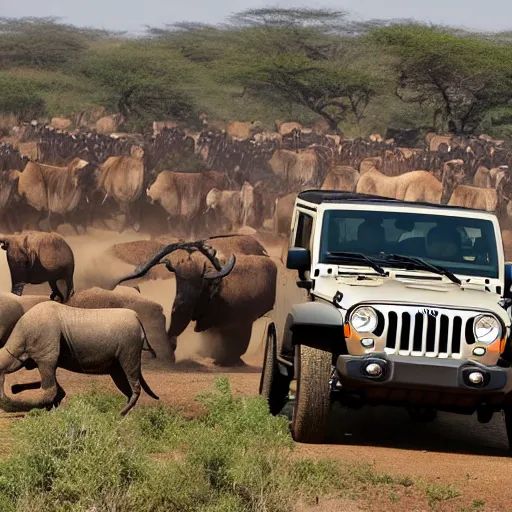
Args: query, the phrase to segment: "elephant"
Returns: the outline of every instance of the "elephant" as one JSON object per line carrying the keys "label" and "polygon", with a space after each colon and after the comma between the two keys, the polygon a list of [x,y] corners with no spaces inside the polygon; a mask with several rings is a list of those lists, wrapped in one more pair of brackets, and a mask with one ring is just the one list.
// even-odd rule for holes
{"label": "elephant", "polygon": [[[166,319],[161,305],[141,295],[138,288],[134,289],[126,286],[121,286],[112,291],[96,287],[84,290],[74,294],[66,304],[67,306],[85,309],[107,309],[122,308],[132,310],[136,312],[148,332],[149,339],[149,326],[152,326],[152,335],[161,339],[166,337],[166,331],[165,327]],[[148,340],[147,349],[155,358],[156,354]]]}
{"label": "elephant", "polygon": [[[51,299],[60,298],[61,302],[67,301],[74,292],[74,257],[73,252],[62,236],[56,233],[45,233],[34,231],[27,231],[20,234],[0,236],[0,247],[7,252],[7,260],[11,276],[11,292],[17,295],[22,295],[25,284],[39,284],[48,282],[52,290]],[[56,284],[60,280],[65,281],[67,290],[65,298]]]}
{"label": "elephant", "polygon": [[7,340],[19,319],[30,309],[37,304],[51,300],[46,296],[38,296],[30,295],[20,296],[7,292],[0,292],[0,346],[4,346]]}
{"label": "elephant", "polygon": [[[76,373],[110,375],[118,388],[127,398],[127,403],[120,413],[124,417],[137,403],[142,389],[155,400],[159,399],[144,380],[141,370],[141,354],[146,336],[144,328],[137,314],[130,309],[78,309],[53,301],[48,301],[36,305],[23,315],[14,328],[6,343],[0,350],[0,407],[7,411],[27,411],[34,408],[49,408],[58,406],[66,394],[56,379],[57,367]],[[12,386],[13,395],[28,389],[43,389],[41,399],[20,400],[7,397],[4,390],[5,374],[12,373],[24,367],[29,370],[38,368],[42,381]]]}
{"label": "elephant", "polygon": [[[168,339],[172,350],[176,350],[177,340],[191,321],[196,321],[195,332],[208,331],[220,339],[217,347],[211,346],[209,355],[214,358],[214,364],[222,366],[239,366],[245,364],[240,357],[247,351],[250,340],[254,321],[273,309],[276,293],[277,266],[268,255],[233,254],[223,267],[216,256],[216,251],[206,244],[206,241],[171,244],[158,251],[152,259],[140,266],[131,274],[119,280],[118,284],[125,281],[143,276],[156,264],[165,263],[168,270],[176,274],[176,295],[171,314],[171,322],[168,331]],[[202,253],[218,271],[219,275],[208,275],[197,253]],[[170,257],[164,261],[160,261],[166,256]]]}

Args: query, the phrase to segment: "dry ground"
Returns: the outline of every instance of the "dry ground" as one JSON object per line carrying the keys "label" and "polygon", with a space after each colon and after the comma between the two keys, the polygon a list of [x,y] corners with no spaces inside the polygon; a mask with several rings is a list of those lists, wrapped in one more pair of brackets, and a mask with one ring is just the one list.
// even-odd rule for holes
{"label": "dry ground", "polygon": [[[487,425],[478,424],[476,418],[442,414],[435,423],[425,425],[411,422],[404,410],[380,407],[350,412],[337,407],[331,423],[330,445],[297,445],[297,453],[313,456],[333,456],[344,462],[373,462],[377,471],[419,479],[441,486],[453,484],[464,497],[444,503],[438,510],[504,511],[512,509],[511,460],[506,456],[507,442],[502,416],[498,415]],[[194,355],[200,343],[208,342],[204,336],[194,333],[191,325],[178,340],[178,363],[172,367],[163,357],[153,361],[144,353],[144,375],[150,386],[160,397],[160,401],[167,404],[180,404],[189,415],[195,412],[194,395],[210,387],[218,374],[229,375],[233,391],[237,394],[257,395],[262,361],[262,342],[266,319],[261,319],[255,324],[250,347],[244,358],[248,366],[236,369],[221,369]],[[76,258],[76,291],[95,285],[105,285],[132,268],[102,254],[111,244],[121,241],[129,241],[143,238],[139,233],[122,234],[92,230],[85,236],[67,236]],[[88,391],[93,387],[116,391],[109,377],[83,376],[59,370],[59,380],[68,394]],[[281,268],[277,304],[273,315],[280,325],[284,313],[290,304],[301,299],[302,292],[295,287],[295,275],[287,273]],[[162,304],[168,320],[174,292],[174,279],[140,283],[141,293]],[[394,504],[389,501],[381,510],[421,511],[429,508],[405,498]],[[0,290],[9,291],[10,280],[4,252],[0,251]],[[263,242],[277,263],[282,250],[279,242],[268,237]],[[0,419],[0,436],[3,431],[0,453],[5,453],[7,437],[6,427],[12,419]],[[32,372],[20,372],[8,377],[8,383],[24,380],[33,380]],[[346,504],[339,509],[340,503],[327,503],[319,508],[334,510],[350,510]],[[27,287],[26,293],[47,293],[46,284],[36,287]],[[485,500],[485,507],[467,508],[474,500]],[[151,404],[156,402],[143,393],[140,403]],[[154,347],[160,353],[165,353],[165,346]]]}

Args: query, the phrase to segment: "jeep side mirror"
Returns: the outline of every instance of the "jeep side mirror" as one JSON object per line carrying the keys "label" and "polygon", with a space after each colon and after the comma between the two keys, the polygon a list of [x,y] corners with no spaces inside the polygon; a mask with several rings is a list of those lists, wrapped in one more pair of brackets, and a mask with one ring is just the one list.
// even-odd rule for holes
{"label": "jeep side mirror", "polygon": [[297,270],[299,275],[299,280],[307,282],[305,274],[306,271],[310,270],[311,262],[311,256],[309,250],[301,247],[291,247],[288,251],[286,266],[289,269]]}
{"label": "jeep side mirror", "polygon": [[511,289],[512,283],[512,263],[505,263],[505,272],[503,297],[506,298],[512,299],[512,293]]}
{"label": "jeep side mirror", "polygon": [[286,268],[302,272],[310,269],[311,261],[310,253],[309,249],[304,248],[300,247],[291,247],[288,251],[286,263]]}

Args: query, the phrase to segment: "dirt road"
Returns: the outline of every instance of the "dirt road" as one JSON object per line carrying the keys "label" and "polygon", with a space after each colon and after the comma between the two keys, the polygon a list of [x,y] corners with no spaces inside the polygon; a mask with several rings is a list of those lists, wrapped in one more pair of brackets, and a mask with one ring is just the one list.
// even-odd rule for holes
{"label": "dirt road", "polygon": [[[297,445],[298,454],[335,457],[344,462],[374,462],[376,470],[395,475],[401,475],[436,483],[452,484],[464,495],[464,505],[478,499],[485,501],[485,508],[467,509],[472,510],[501,511],[512,510],[512,460],[506,457],[507,442],[502,415],[496,415],[490,424],[484,425],[478,423],[475,418],[440,413],[436,422],[428,424],[413,424],[404,410],[388,408],[367,408],[360,411],[349,411],[336,407],[331,424],[330,445]],[[261,368],[263,335],[266,319],[260,319],[254,326],[250,347],[244,359],[249,366],[235,369],[220,369],[207,360],[194,356],[200,343],[208,342],[203,336],[193,332],[193,325],[178,339],[177,364],[172,366],[162,359],[152,360],[144,353],[144,376],[164,404],[178,404],[193,414],[195,407],[193,399],[196,394],[209,388],[217,375],[229,375],[234,393],[248,395],[257,394]],[[106,285],[133,268],[105,255],[104,251],[113,243],[141,239],[141,235],[133,233],[123,235],[91,230],[88,236],[67,236],[76,256],[76,291],[95,285]],[[109,377],[83,376],[59,370],[59,380],[68,394],[88,391],[94,387],[116,391]],[[140,283],[141,293],[162,304],[168,321],[174,293],[174,279],[163,280]],[[302,292],[296,288],[293,274],[286,274],[281,270],[275,316],[277,320],[291,303],[301,300]],[[4,252],[0,250],[0,291],[9,291],[10,280]],[[277,262],[281,252],[279,244],[269,239],[262,240]],[[6,383],[33,380],[32,372],[20,372],[14,376],[9,376]],[[387,505],[383,510],[429,510],[422,508],[406,508],[406,502],[392,507]],[[26,293],[47,293],[46,284],[35,287],[27,287]],[[443,506],[442,510],[462,510],[460,502],[455,501],[452,508]],[[143,393],[140,403],[151,404],[157,403]],[[165,347],[155,346],[156,352],[163,352]]]}

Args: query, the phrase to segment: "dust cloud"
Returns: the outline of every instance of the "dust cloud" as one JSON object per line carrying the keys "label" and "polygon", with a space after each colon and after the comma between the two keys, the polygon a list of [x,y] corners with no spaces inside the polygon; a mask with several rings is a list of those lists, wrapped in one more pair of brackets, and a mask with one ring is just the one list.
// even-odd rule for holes
{"label": "dust cloud", "polygon": [[[109,250],[114,244],[149,239],[149,235],[127,230],[121,234],[116,232],[92,228],[88,228],[87,234],[76,235],[69,226],[63,225],[59,230],[72,249],[75,257],[75,293],[95,286],[107,289],[113,289],[116,280],[134,270],[134,266],[121,261],[111,254]],[[285,269],[281,262],[283,241],[270,235],[256,236],[265,247],[270,256],[279,268],[275,309],[254,323],[250,343],[246,353],[242,358],[249,366],[261,367],[267,323],[272,320],[276,322],[278,333],[283,324],[291,304],[305,301],[304,292],[295,287],[296,275]],[[176,362],[183,362],[195,360],[204,364],[209,364],[202,355],[208,347],[215,343],[216,332],[194,333],[195,324],[193,321],[179,338],[176,353]],[[171,310],[175,295],[175,279],[158,279],[150,280],[143,278],[123,283],[127,286],[139,286],[142,295],[162,305],[166,321],[166,328],[169,327]],[[4,251],[0,251],[0,291],[9,291],[11,284],[10,275]],[[50,286],[46,283],[39,285],[27,285],[23,294],[40,295],[50,295]],[[172,371],[172,365],[168,364],[168,349],[165,340],[159,340],[154,347],[158,354],[167,360],[159,362]],[[59,288],[64,289],[64,283],[58,282]]]}

